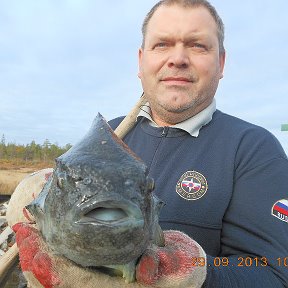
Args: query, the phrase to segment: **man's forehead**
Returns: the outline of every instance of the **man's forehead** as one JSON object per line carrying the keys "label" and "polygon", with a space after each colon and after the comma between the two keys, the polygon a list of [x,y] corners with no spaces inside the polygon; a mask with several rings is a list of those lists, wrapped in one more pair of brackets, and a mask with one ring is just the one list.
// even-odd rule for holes
{"label": "man's forehead", "polygon": [[151,35],[156,36],[156,35],[165,37],[166,33],[168,37],[169,32],[172,31],[177,33],[177,30],[181,31],[186,30],[186,33],[191,34],[198,35],[205,34],[205,30],[211,31],[211,27],[217,34],[217,26],[212,16],[208,10],[204,6],[190,7],[184,7],[177,5],[172,5],[168,6],[166,5],[164,6],[160,6],[155,12],[151,18],[147,26],[147,34]]}

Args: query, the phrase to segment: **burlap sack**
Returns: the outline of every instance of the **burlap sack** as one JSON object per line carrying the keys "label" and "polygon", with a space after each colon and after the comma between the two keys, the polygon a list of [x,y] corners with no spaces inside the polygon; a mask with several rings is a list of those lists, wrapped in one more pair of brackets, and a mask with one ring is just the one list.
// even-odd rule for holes
{"label": "burlap sack", "polygon": [[[96,287],[103,288],[143,288],[147,286],[135,283],[126,284],[124,280],[120,277],[113,277],[94,270],[84,268],[77,265],[66,258],[53,254],[44,242],[41,245],[41,250],[49,255],[52,260],[51,272],[55,277],[53,286],[48,286],[46,287],[73,288],[92,288]],[[28,176],[20,182],[12,196],[7,211],[7,219],[10,226],[20,222],[29,222],[23,213],[23,208],[37,197],[53,170],[52,168],[48,168],[39,171]],[[189,283],[185,288],[199,288],[204,281],[206,276],[206,271],[201,271],[201,269],[190,278]],[[24,271],[24,275],[28,282],[28,287],[33,288],[46,288],[44,285],[43,287],[31,272]],[[176,284],[179,279],[173,279],[168,277],[159,282],[159,287],[184,287]],[[201,249],[201,256],[205,256],[205,252]],[[33,218],[29,213],[28,217],[32,219]]]}
{"label": "burlap sack", "polygon": [[[10,199],[9,204],[7,208],[6,217],[9,226],[11,227],[15,224],[21,222],[29,222],[29,220],[24,216],[23,212],[23,208],[36,198],[42,189],[47,180],[49,176],[53,171],[52,167],[51,168],[43,169],[36,172],[28,176],[22,180],[16,188]],[[33,218],[30,214],[29,216],[33,221]]]}
{"label": "burlap sack", "polygon": [[[77,266],[66,259],[59,257],[54,257],[54,272],[61,280],[60,284],[56,279],[55,288],[66,288],[109,288],[141,288],[148,287],[137,283],[126,284],[123,278],[119,277],[113,277],[94,270],[93,271],[83,268]],[[33,288],[43,288],[43,287],[31,272],[24,272],[25,277],[29,283],[28,287]]]}
{"label": "burlap sack", "polygon": [[[120,277],[111,277],[102,273],[79,267],[70,261],[62,257],[56,256],[49,253],[53,259],[53,272],[61,279],[61,283],[57,284],[55,283],[57,287],[61,288],[75,287],[91,288],[96,287],[107,288],[111,287],[116,288],[128,287],[133,288],[140,288],[145,286],[136,283],[130,284],[126,284],[124,280]],[[23,179],[16,188],[10,199],[6,215],[8,223],[11,227],[15,224],[21,222],[30,222],[23,213],[23,208],[36,198],[42,189],[48,178],[54,170],[52,168],[48,168],[36,172]],[[29,287],[36,288],[43,287],[31,272],[24,272],[25,277],[29,283]],[[28,217],[33,221],[33,216],[29,214]],[[44,251],[48,249],[43,247]]]}

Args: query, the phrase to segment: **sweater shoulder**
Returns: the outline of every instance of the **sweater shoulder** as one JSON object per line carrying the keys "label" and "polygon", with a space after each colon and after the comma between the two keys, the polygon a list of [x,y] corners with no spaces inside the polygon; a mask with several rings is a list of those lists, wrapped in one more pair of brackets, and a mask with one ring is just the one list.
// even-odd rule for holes
{"label": "sweater shoulder", "polygon": [[283,148],[278,140],[271,132],[264,128],[260,126],[251,123],[236,117],[222,112],[217,109],[213,117],[213,125],[217,125],[213,129],[216,130],[221,131],[222,136],[231,143],[236,140],[239,149],[243,148],[247,154],[247,150],[254,151],[255,155],[259,149],[266,152],[275,157],[287,158]]}
{"label": "sweater shoulder", "polygon": [[108,123],[114,131],[119,125],[125,117],[126,116],[121,116],[119,117],[118,117],[108,121]]}
{"label": "sweater shoulder", "polygon": [[224,113],[217,109],[213,116],[213,120],[218,124],[225,125],[224,127],[229,128],[235,130],[239,133],[241,131],[245,131],[248,129],[258,130],[262,132],[262,133],[266,133],[270,134],[270,132],[264,128],[244,120],[228,114]]}
{"label": "sweater shoulder", "polygon": [[235,135],[242,136],[247,136],[252,135],[253,137],[258,136],[266,137],[271,139],[272,140],[277,142],[278,141],[274,135],[269,131],[266,129],[262,127],[249,122],[228,114],[222,112],[218,110],[217,109],[213,116],[213,124],[222,128],[220,129],[227,133],[231,136]]}

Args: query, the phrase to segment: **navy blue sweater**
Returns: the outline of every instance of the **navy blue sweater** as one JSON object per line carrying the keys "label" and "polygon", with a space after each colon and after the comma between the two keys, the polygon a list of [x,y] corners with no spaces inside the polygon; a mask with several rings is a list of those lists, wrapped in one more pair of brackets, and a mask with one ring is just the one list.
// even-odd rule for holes
{"label": "navy blue sweater", "polygon": [[[145,118],[140,118],[133,129],[123,139],[133,151],[145,162],[149,169],[149,174],[155,181],[155,194],[166,203],[160,214],[160,225],[164,230],[171,229],[183,231],[197,241],[207,253],[207,278],[203,287],[288,287],[288,216],[288,211],[280,200],[288,198],[288,161],[285,153],[276,138],[266,130],[216,110],[211,122],[201,128],[199,136],[196,138],[184,131],[170,127],[152,127]],[[114,130],[124,117],[109,121]],[[273,205],[279,203],[280,207],[277,211],[273,210]]]}

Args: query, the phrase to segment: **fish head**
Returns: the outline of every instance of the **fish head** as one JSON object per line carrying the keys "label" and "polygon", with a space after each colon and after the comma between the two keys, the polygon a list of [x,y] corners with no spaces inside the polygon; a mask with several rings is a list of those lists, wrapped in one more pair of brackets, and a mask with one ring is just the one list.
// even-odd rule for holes
{"label": "fish head", "polygon": [[[28,210],[34,215],[42,233],[49,246],[56,252],[83,266],[98,266],[120,264],[125,264],[138,258],[151,242],[151,237],[155,220],[155,203],[152,193],[154,186],[153,180],[148,176],[147,167],[140,159],[135,156],[131,150],[118,140],[103,121],[98,119],[98,124],[92,129],[95,133],[91,133],[80,142],[80,148],[75,147],[56,159],[56,167],[51,178],[42,191],[46,197],[39,195],[41,200],[41,210],[37,201],[28,205]],[[95,139],[95,134],[97,141],[91,141],[91,134]]]}

